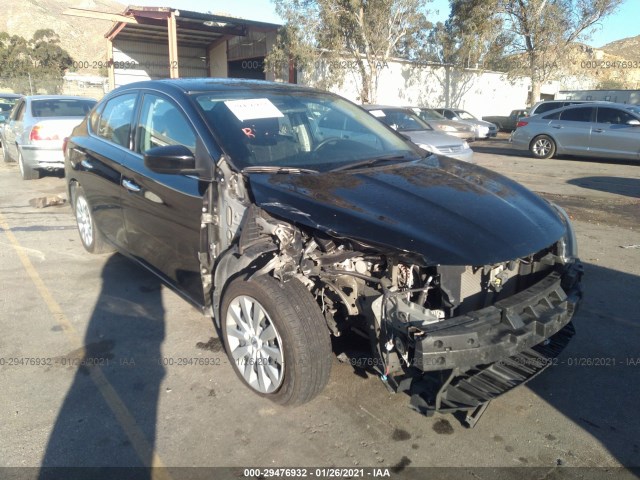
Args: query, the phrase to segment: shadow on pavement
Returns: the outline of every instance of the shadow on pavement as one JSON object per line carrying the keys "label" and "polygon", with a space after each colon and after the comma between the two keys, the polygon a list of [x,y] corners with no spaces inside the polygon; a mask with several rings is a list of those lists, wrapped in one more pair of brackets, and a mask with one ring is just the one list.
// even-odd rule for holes
{"label": "shadow on pavement", "polygon": [[577,333],[553,366],[527,384],[529,388],[562,414],[589,433],[623,465],[629,467],[640,467],[640,417],[636,414],[640,389],[640,315],[637,306],[637,293],[640,289],[640,277],[590,264],[585,264],[584,287],[584,300],[574,319]]}
{"label": "shadow on pavement", "polygon": [[622,195],[635,198],[640,198],[640,178],[628,178],[601,176],[592,176],[588,177],[582,177],[569,180],[566,182],[572,185],[599,191]]}
{"label": "shadow on pavement", "polygon": [[528,151],[515,149],[509,142],[508,139],[496,139],[487,141],[475,142],[469,144],[474,152],[507,156],[526,157],[530,157],[531,155]]}
{"label": "shadow on pavement", "polygon": [[[52,430],[42,464],[39,479],[73,478],[81,472],[77,467],[142,467],[135,470],[135,478],[151,478],[151,470],[144,468],[151,465],[156,434],[158,394],[164,371],[161,360],[160,349],[165,336],[164,311],[161,298],[161,284],[157,278],[117,253],[108,259],[102,272],[102,289],[91,317],[84,339],[84,348],[71,352],[64,357],[77,371]],[[47,467],[76,467],[68,471]],[[99,471],[92,471],[91,476],[95,478]]]}

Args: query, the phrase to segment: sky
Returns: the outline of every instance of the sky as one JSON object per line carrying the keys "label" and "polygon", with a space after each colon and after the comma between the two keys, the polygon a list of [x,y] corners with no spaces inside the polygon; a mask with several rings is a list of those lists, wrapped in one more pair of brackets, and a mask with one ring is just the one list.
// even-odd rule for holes
{"label": "sky", "polygon": [[[275,12],[275,8],[271,0],[169,0],[136,0],[133,4],[144,6],[160,6],[178,8],[201,12],[225,13],[247,19],[273,23],[283,23]],[[616,13],[602,21],[594,30],[590,40],[584,42],[595,47],[600,47],[613,41],[632,36],[640,35],[640,0],[626,0]],[[429,7],[431,11],[430,21],[445,21],[449,13],[449,0],[432,0]]]}

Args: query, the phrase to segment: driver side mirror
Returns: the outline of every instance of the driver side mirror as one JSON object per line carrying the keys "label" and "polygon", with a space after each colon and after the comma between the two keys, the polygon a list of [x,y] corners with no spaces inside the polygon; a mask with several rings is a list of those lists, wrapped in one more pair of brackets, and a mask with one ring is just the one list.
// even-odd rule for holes
{"label": "driver side mirror", "polygon": [[193,173],[196,167],[195,157],[189,148],[183,145],[170,145],[166,146],[152,148],[143,153],[143,157],[145,166],[156,173],[172,174]]}
{"label": "driver side mirror", "polygon": [[632,119],[627,122],[627,125],[634,126],[640,126],[640,120],[634,119]]}

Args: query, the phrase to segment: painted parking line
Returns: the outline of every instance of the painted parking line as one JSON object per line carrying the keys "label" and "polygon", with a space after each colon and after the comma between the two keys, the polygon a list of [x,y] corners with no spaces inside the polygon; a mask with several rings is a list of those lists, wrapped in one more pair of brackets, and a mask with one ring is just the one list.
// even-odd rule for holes
{"label": "painted parking line", "polygon": [[[99,366],[95,365],[89,368],[90,377],[123,429],[135,451],[145,467],[152,468],[152,479],[157,480],[172,480],[162,461],[145,436],[131,413],[104,374]],[[83,349],[83,340],[49,290],[40,276],[26,253],[29,250],[22,246],[14,235],[0,210],[0,227],[22,264],[55,321],[61,326],[74,349]]]}

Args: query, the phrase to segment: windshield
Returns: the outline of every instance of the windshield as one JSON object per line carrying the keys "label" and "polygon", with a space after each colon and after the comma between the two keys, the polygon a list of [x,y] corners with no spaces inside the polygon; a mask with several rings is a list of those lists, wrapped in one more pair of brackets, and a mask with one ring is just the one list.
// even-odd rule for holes
{"label": "windshield", "polygon": [[4,97],[0,96],[0,113],[5,112],[9,112],[12,108],[17,102],[18,98],[8,97]]}
{"label": "windshield", "polygon": [[421,108],[417,114],[424,120],[441,120],[445,119],[445,117],[437,112],[431,109]]}
{"label": "windshield", "polygon": [[325,171],[371,158],[392,157],[399,160],[420,158],[420,150],[387,129],[371,115],[349,102],[332,94],[310,91],[290,91],[272,90],[194,93],[195,100],[222,147],[236,167],[243,169],[249,167],[263,167],[270,168],[289,167]]}
{"label": "windshield", "polygon": [[475,117],[471,114],[468,112],[461,110],[456,110],[456,113],[461,119],[466,120],[476,120],[476,117]]}
{"label": "windshield", "polygon": [[31,103],[31,111],[33,116],[38,118],[49,117],[84,117],[93,107],[96,103],[96,100],[66,99],[46,99],[42,100],[33,100]]}
{"label": "windshield", "polygon": [[377,110],[382,113],[376,113],[376,118],[388,125],[395,130],[402,132],[429,130],[433,130],[430,125],[429,125],[417,115],[406,110]]}
{"label": "windshield", "polygon": [[631,106],[627,107],[627,110],[631,112],[637,114],[635,115],[640,115],[640,106]]}

